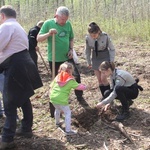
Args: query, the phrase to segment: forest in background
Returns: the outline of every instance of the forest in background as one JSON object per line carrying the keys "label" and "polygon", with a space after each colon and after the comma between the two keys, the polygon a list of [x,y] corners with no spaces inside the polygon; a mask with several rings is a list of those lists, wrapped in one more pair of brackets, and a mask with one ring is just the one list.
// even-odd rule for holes
{"label": "forest in background", "polygon": [[87,27],[90,22],[94,21],[99,24],[101,29],[106,32],[113,37],[113,40],[121,41],[124,40],[129,40],[133,41],[135,40],[141,42],[150,40],[150,0],[0,0],[0,6],[5,5],[12,5],[17,11],[18,16],[18,20],[27,32],[32,27],[40,20],[46,20],[53,17],[55,13],[56,8],[63,5],[68,7],[70,11],[70,18],[69,18],[72,23],[75,34],[75,40],[80,42],[84,42],[84,37],[87,32]]}

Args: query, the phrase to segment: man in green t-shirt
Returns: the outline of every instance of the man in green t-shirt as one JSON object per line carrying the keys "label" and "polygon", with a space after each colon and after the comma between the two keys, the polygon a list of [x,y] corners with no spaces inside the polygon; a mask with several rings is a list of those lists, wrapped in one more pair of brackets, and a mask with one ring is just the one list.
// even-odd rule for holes
{"label": "man in green t-shirt", "polygon": [[[51,71],[53,72],[52,67],[52,35],[55,34],[55,75],[59,74],[58,73],[59,66],[66,61],[67,61],[73,64],[74,66],[74,75],[78,83],[81,83],[80,75],[78,70],[74,62],[73,57],[73,41],[74,35],[73,30],[71,24],[68,20],[69,16],[69,11],[67,7],[61,6],[56,10],[56,12],[55,17],[44,22],[44,23],[37,37],[37,41],[39,42],[43,41],[47,39],[48,45],[48,59]],[[83,95],[83,91],[79,91],[75,90],[75,92],[78,101],[82,101],[84,100],[82,96]],[[51,106],[53,104],[50,104],[50,109],[51,113],[51,117],[54,117],[54,108],[55,107]]]}

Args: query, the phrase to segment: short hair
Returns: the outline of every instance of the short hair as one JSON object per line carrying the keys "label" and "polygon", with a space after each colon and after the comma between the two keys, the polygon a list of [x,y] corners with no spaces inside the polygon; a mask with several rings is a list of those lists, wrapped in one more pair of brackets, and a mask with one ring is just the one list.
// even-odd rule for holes
{"label": "short hair", "polygon": [[16,18],[17,15],[15,9],[10,5],[5,5],[0,8],[0,13],[6,14],[4,15],[9,18],[9,17]]}
{"label": "short hair", "polygon": [[43,23],[45,22],[43,21],[39,21],[37,24],[38,27],[42,27]]}
{"label": "short hair", "polygon": [[56,11],[56,15],[62,16],[63,15],[67,16],[68,18],[69,14],[69,9],[68,8],[64,6],[59,6],[61,7],[58,7]]}
{"label": "short hair", "polygon": [[110,68],[113,72],[115,69],[115,64],[112,62],[107,61],[103,61],[100,65],[99,69],[102,71],[106,71]]}
{"label": "short hair", "polygon": [[91,22],[88,27],[88,32],[91,34],[95,34],[99,32],[99,31],[102,32],[100,28],[95,22]]}

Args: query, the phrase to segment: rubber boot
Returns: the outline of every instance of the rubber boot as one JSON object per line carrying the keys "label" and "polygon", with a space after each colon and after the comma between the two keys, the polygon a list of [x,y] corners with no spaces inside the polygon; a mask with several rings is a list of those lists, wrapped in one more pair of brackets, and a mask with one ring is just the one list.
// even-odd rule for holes
{"label": "rubber boot", "polygon": [[75,94],[77,97],[78,102],[79,101],[83,101],[85,99],[81,96],[83,95],[83,91],[75,90]]}
{"label": "rubber boot", "polygon": [[105,85],[107,86],[101,85],[99,87],[102,95],[104,98],[104,94],[106,90],[110,90],[110,85]]}
{"label": "rubber boot", "polygon": [[116,119],[118,121],[124,121],[122,120],[126,119],[130,117],[130,113],[129,110],[123,110],[125,111],[121,111],[123,112],[117,116]]}
{"label": "rubber boot", "polygon": [[126,119],[130,117],[129,107],[129,104],[127,102],[127,105],[122,105],[122,113],[117,116],[116,119],[118,121],[124,121],[122,120]]}
{"label": "rubber boot", "polygon": [[129,107],[134,103],[133,100],[129,99],[128,101],[128,105]]}

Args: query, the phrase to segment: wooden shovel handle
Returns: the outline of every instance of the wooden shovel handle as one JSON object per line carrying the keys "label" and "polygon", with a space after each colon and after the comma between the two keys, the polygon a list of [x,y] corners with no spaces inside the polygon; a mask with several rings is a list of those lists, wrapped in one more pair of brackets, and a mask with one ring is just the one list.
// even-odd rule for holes
{"label": "wooden shovel handle", "polygon": [[52,37],[52,79],[56,78],[55,77],[55,34],[53,34]]}

